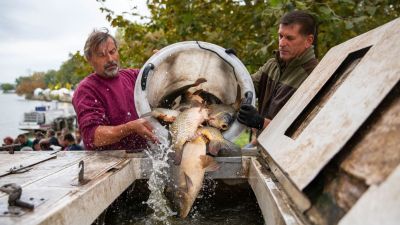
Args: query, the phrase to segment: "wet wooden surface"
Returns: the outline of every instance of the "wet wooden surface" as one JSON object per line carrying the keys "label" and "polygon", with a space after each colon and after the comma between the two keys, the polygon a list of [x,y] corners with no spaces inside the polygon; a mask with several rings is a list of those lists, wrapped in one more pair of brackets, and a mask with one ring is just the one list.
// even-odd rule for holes
{"label": "wet wooden surface", "polygon": [[[396,59],[400,58],[400,33],[395,31],[400,30],[400,18],[350,40],[331,49],[326,55],[308,78],[259,137],[258,141],[275,162],[299,190],[303,190],[317,175],[321,170],[343,147],[386,96],[400,80],[400,61]],[[349,54],[358,50],[371,47],[358,64],[345,80],[336,90],[315,116],[295,139],[285,135],[286,131],[297,118]]]}
{"label": "wet wooden surface", "polygon": [[[0,178],[0,185],[11,183],[16,183],[22,187],[22,194],[21,199],[42,199],[41,204],[38,204],[33,211],[23,210],[24,215],[7,215],[4,212],[8,210],[8,195],[4,193],[0,193],[0,210],[2,210],[0,217],[0,224],[91,224],[96,217],[117,197],[134,181],[140,171],[140,167],[136,168],[139,172],[135,173],[129,170],[135,167],[128,168],[126,165],[132,161],[130,157],[124,157],[125,154],[89,152],[58,152],[56,159],[51,159],[35,165],[28,172],[17,174],[11,174]],[[19,165],[20,160],[24,161],[26,165],[39,159],[45,158],[50,155],[49,152],[21,152],[11,155],[6,152],[0,154],[1,161],[8,162],[3,167],[7,168],[11,165],[15,164]],[[82,159],[85,163],[85,171],[84,176],[88,182],[83,185],[78,183],[79,163]],[[117,176],[115,171],[119,171]]]}
{"label": "wet wooden surface", "polygon": [[[15,207],[8,208],[8,197],[6,193],[0,192],[0,224],[52,224],[90,224],[130,185],[137,179],[148,179],[153,169],[151,159],[146,157],[144,153],[128,153],[124,151],[104,151],[100,152],[84,151],[73,151],[67,152],[63,151],[53,155],[48,152],[18,152],[12,155],[7,152],[0,152],[0,158],[3,164],[1,168],[6,171],[12,166],[17,165],[22,161],[27,165],[36,163],[51,156],[56,157],[32,166],[29,170],[23,173],[11,174],[0,177],[0,185],[15,183],[22,187],[22,194],[21,198],[36,205],[33,211],[18,209],[18,215],[11,215]],[[214,179],[247,179],[251,157],[246,156],[242,158],[238,157],[217,157],[216,161],[220,164],[220,170],[208,174]],[[82,160],[84,164],[84,175],[85,183],[78,183],[78,176],[80,169],[79,164]]]}

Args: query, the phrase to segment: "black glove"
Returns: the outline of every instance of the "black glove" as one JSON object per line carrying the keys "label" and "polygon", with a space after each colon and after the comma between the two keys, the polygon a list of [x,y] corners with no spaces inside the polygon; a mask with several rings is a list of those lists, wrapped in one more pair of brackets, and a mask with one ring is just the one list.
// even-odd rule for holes
{"label": "black glove", "polygon": [[249,127],[260,129],[263,127],[264,123],[264,118],[260,115],[255,107],[249,104],[242,104],[239,111],[237,120],[241,123]]}

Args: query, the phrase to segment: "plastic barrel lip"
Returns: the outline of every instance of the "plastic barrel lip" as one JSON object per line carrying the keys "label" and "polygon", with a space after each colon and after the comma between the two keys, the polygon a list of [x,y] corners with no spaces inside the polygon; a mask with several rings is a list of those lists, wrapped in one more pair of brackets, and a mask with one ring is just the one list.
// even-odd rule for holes
{"label": "plastic barrel lip", "polygon": [[[140,70],[139,74],[136,81],[135,91],[135,105],[139,116],[140,116],[151,111],[150,98],[152,98],[154,103],[154,92],[155,90],[150,82],[154,82],[154,80],[151,81],[152,76],[156,76],[152,79],[165,79],[159,74],[165,70],[157,71],[164,62],[174,54],[181,52],[202,49],[198,46],[209,49],[219,55],[220,58],[228,64],[232,66],[232,71],[230,71],[232,78],[226,78],[231,81],[240,84],[242,97],[244,98],[246,92],[251,92],[253,96],[255,96],[255,92],[252,80],[248,71],[241,61],[233,54],[222,47],[211,43],[199,41],[183,41],[185,42],[180,42],[169,45],[161,49],[148,59]],[[231,127],[226,131],[222,133],[226,139],[232,140],[242,132],[246,127],[235,120]],[[252,105],[255,105],[255,99],[254,97],[250,99]],[[221,86],[221,90],[227,90],[223,83]],[[235,73],[235,77],[233,77],[233,70]],[[162,81],[155,81],[155,83],[160,82],[164,82]],[[154,68],[150,68],[152,64]]]}

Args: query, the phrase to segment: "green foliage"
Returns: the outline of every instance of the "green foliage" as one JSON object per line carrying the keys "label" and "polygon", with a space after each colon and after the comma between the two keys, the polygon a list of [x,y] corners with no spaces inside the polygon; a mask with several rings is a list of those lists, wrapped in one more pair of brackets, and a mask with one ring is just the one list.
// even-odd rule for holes
{"label": "green foliage", "polygon": [[0,86],[4,93],[6,93],[10,91],[15,89],[15,86],[12,84],[8,83],[4,83],[0,85]]}
{"label": "green foliage", "polygon": [[249,143],[250,139],[250,132],[247,130],[243,132],[234,140],[234,143],[242,148],[247,144]]}
{"label": "green foliage", "polygon": [[[200,0],[196,1],[160,0],[146,0],[151,14],[150,22],[143,24],[134,23],[124,18],[126,14],[139,17],[143,17],[135,8],[122,15],[118,15],[103,5],[106,0],[96,0],[101,4],[100,9],[105,15],[111,25],[118,28],[116,37],[120,44],[119,50],[122,67],[128,67],[141,68],[145,61],[154,54],[154,50],[160,49],[168,45],[181,41],[196,40],[213,43],[223,47],[235,49],[240,59],[246,66],[250,73],[254,72],[272,56],[272,51],[278,47],[277,29],[281,16],[287,12],[294,10],[306,10],[313,14],[318,22],[318,36],[317,51],[321,59],[331,47],[399,17],[400,7],[400,1],[394,0],[333,0],[323,1],[307,0],[303,1],[293,0]],[[47,87],[64,87],[70,85],[74,86],[82,79],[93,71],[80,52],[76,52],[56,71],[52,70],[44,73],[44,82]],[[24,78],[19,78],[16,85],[20,85]]]}
{"label": "green foliage", "polygon": [[[226,48],[234,48],[250,72],[254,72],[272,56],[272,51],[277,48],[277,29],[281,16],[287,12],[294,10],[307,10],[317,18],[319,32],[317,48],[320,59],[332,47],[349,39],[394,19],[399,16],[400,1],[386,0],[364,1],[342,0],[319,1],[311,0],[302,1],[288,0],[252,1],[230,0],[202,1],[152,0],[147,0],[152,20],[146,24],[137,24],[124,19],[123,15],[116,15],[111,10],[103,8],[103,12],[107,13],[107,17],[111,24],[119,28],[119,39],[121,43],[120,54],[124,66],[131,67],[141,67],[146,60],[152,55],[154,49],[158,49],[177,42],[191,40],[199,40],[214,43]],[[133,10],[131,15],[140,15],[140,13]]]}
{"label": "green foliage", "polygon": [[56,71],[53,84],[59,84],[60,88],[62,87],[66,87],[71,84],[75,85],[92,71],[91,67],[90,66],[86,61],[79,51],[78,51],[74,54],[70,54],[70,59],[63,63],[58,71]]}

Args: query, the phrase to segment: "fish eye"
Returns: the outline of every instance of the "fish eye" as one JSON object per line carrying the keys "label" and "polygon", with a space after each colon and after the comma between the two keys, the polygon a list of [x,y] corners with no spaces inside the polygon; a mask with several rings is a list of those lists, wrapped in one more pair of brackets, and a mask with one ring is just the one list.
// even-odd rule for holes
{"label": "fish eye", "polygon": [[229,114],[225,114],[224,117],[223,117],[226,122],[230,125],[232,122],[233,124],[234,119],[233,116],[232,116]]}

